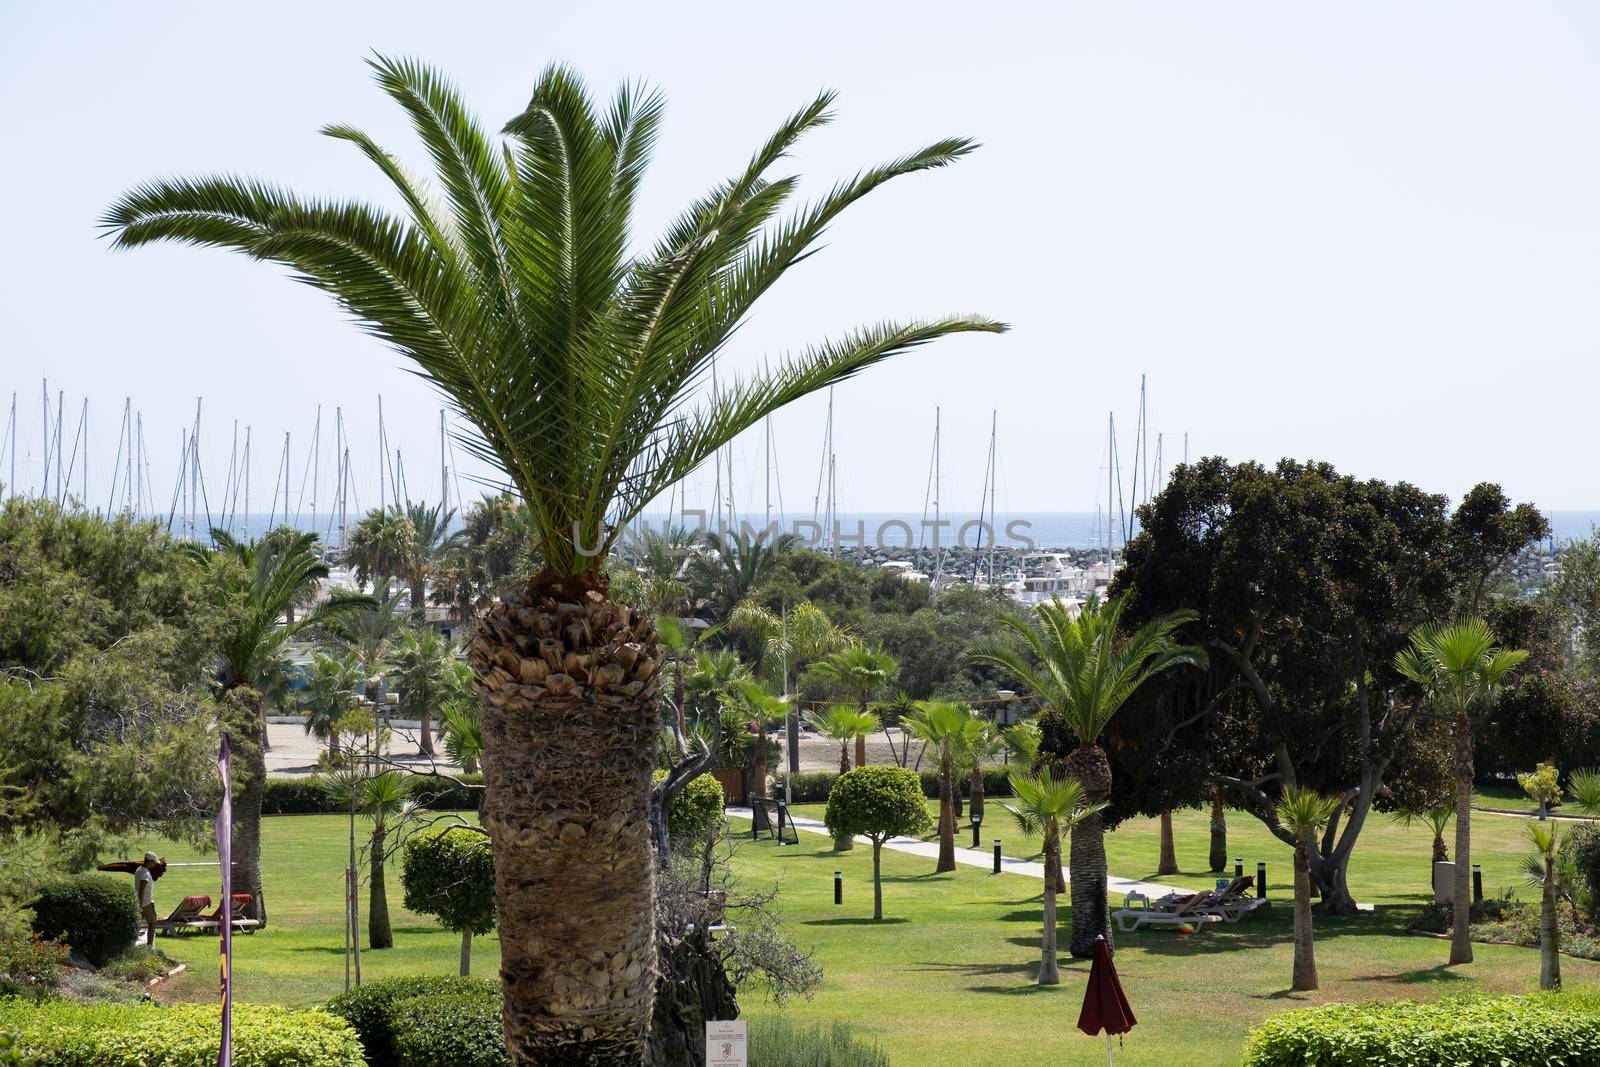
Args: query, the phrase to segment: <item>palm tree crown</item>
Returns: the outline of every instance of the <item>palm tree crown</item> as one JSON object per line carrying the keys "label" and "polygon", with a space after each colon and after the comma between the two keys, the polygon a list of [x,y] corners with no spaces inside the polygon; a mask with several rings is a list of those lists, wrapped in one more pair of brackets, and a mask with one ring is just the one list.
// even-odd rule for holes
{"label": "palm tree crown", "polygon": [[1476,704],[1487,699],[1527,657],[1527,651],[1498,648],[1488,622],[1480,618],[1468,618],[1447,624],[1425,624],[1412,632],[1410,645],[1396,656],[1396,669],[1456,715],[1464,715]]}
{"label": "palm tree crown", "polygon": [[408,210],[401,216],[361,202],[311,199],[263,182],[230,177],[158,180],[120,196],[102,220],[119,248],[167,240],[226,248],[292,268],[297,278],[328,293],[367,330],[411,358],[477,431],[462,437],[463,446],[504,473],[530,507],[546,566],[553,575],[594,577],[610,544],[645,505],[766,414],[891,356],[950,333],[1004,329],[976,315],[874,325],[807,351],[747,380],[727,385],[704,407],[694,403],[712,362],[761,295],[807,255],[840,212],[893,177],[946,166],[977,147],[969,138],[945,139],[835,184],[817,203],[779,218],[799,179],[770,173],[805,133],[830,121],[833,95],[825,92],[785,121],[740,172],[691,205],[652,248],[629,256],[629,220],[664,109],[659,95],[624,85],[607,110],[597,111],[580,79],[566,67],[552,66],[539,78],[527,107],[495,136],[488,135],[442,75],[412,60],[371,59],[378,84],[403,107],[433,160],[438,188],[414,176],[402,162],[358,129],[335,124],[322,132],[353,144],[393,184]]}

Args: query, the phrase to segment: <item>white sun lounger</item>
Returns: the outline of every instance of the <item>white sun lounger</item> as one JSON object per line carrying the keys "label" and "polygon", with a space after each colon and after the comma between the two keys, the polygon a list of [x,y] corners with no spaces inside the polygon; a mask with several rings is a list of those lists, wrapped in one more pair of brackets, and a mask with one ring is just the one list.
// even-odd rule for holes
{"label": "white sun lounger", "polygon": [[1172,909],[1153,908],[1147,895],[1134,891],[1126,895],[1123,908],[1111,914],[1122,932],[1134,932],[1142,926],[1179,926],[1192,923],[1197,933],[1203,931],[1208,924],[1225,921],[1222,916],[1199,911],[1196,907],[1202,894],[1197,894],[1188,902]]}

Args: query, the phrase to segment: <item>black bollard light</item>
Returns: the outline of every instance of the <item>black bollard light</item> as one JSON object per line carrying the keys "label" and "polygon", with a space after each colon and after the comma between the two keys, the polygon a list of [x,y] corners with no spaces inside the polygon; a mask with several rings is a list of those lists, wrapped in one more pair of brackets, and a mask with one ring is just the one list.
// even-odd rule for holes
{"label": "black bollard light", "polygon": [[1257,867],[1256,879],[1257,897],[1261,899],[1265,899],[1267,894],[1267,868],[1265,862],[1258,862]]}
{"label": "black bollard light", "polygon": [[1001,874],[1002,862],[1001,840],[997,838],[993,842],[993,874]]}
{"label": "black bollard light", "polygon": [[1242,878],[1244,866],[1242,858],[1235,857],[1235,878]]}
{"label": "black bollard light", "polygon": [[977,849],[981,847],[980,836],[980,829],[983,819],[982,814],[974,814],[972,817],[972,848]]}
{"label": "black bollard light", "polygon": [[1478,864],[1473,864],[1472,869],[1472,877],[1473,899],[1473,904],[1481,904],[1483,900],[1483,892],[1481,866]]}
{"label": "black bollard light", "polygon": [[842,905],[842,871],[834,871],[834,901],[835,905]]}

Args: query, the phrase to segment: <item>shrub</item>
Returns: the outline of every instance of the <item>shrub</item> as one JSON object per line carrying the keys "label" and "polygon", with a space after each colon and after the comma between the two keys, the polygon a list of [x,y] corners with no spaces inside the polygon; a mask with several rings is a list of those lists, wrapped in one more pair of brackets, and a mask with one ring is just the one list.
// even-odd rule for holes
{"label": "shrub", "polygon": [[404,1021],[404,1026],[396,1026],[395,1045],[397,1054],[396,1067],[508,1067],[510,1062],[506,1052],[501,1013],[502,1002],[498,992],[492,995],[421,996],[394,1002],[391,1011],[395,1019]]}
{"label": "shrub", "polygon": [[[336,814],[341,810],[314,776],[267,778],[263,793],[263,814],[276,815],[319,814]],[[443,778],[419,777],[414,781],[411,795],[422,808],[435,811],[464,810],[478,810],[482,789],[469,789]],[[482,785],[482,774],[463,774],[458,776],[465,785]]]}
{"label": "shrub", "polygon": [[1563,852],[1570,858],[1576,870],[1579,883],[1586,891],[1591,920],[1600,910],[1600,824],[1586,821],[1572,826],[1567,830],[1561,847]]}
{"label": "shrub", "polygon": [[[672,840],[679,841],[703,838],[710,830],[720,824],[724,800],[723,788],[712,773],[704,773],[684,784],[668,805],[668,833]],[[666,777],[666,770],[657,770],[653,778],[658,782]]]}
{"label": "shrub", "polygon": [[[1499,897],[1489,897],[1470,905],[1469,923],[1473,925],[1508,922],[1515,919],[1528,910],[1527,905],[1515,899],[1513,891],[1507,888]],[[1453,904],[1430,901],[1422,909],[1417,920],[1411,924],[1410,929],[1433,933],[1449,933],[1453,924]],[[1537,922],[1537,913],[1532,921]]]}
{"label": "shrub", "polygon": [[796,1028],[780,1016],[765,1016],[751,1021],[748,1030],[749,1060],[751,1067],[889,1067],[888,1057],[875,1046],[864,1045],[854,1040],[847,1026],[835,1023],[827,1034],[817,1027],[806,1030]]}
{"label": "shrub", "polygon": [[33,930],[47,940],[62,939],[76,952],[98,968],[128,947],[137,936],[140,926],[140,917],[131,885],[103,875],[85,874],[56,879],[43,888],[34,906]]}
{"label": "shrub", "polygon": [[[183,1005],[161,1008],[150,1005],[78,1004],[54,1000],[41,1005],[0,1001],[0,1029],[12,1033],[23,1052],[39,1056],[52,1067],[212,1067],[217,1061],[220,1041],[215,1004]],[[236,1004],[232,1012],[238,1067],[365,1067],[357,1037],[344,1021],[320,1011],[295,1011],[277,1007]]]}
{"label": "shrub", "polygon": [[1275,1015],[1253,1030],[1245,1050],[1244,1067],[1502,1067],[1507,1064],[1561,1063],[1571,1067],[1600,1064],[1600,994],[1570,992],[1501,997],[1462,997],[1426,1004],[1405,1001],[1361,1004],[1332,1004]]}
{"label": "shrub", "polygon": [[176,965],[176,961],[160,950],[136,946],[125,951],[105,965],[101,973],[109,977],[130,981],[141,982],[163,976]]}
{"label": "shrub", "polygon": [[404,1026],[395,1027],[394,1005],[424,997],[460,998],[464,996],[493,999],[498,1007],[499,983],[484,979],[447,976],[413,976],[378,980],[337,996],[328,1002],[325,1010],[350,1024],[359,1038],[370,1067],[399,1067],[395,1032],[411,1024],[403,1019]]}
{"label": "shrub", "polygon": [[25,937],[0,937],[0,973],[16,987],[13,995],[27,995],[41,1000],[61,977],[63,961],[69,951],[67,945],[57,940],[46,940],[35,933]]}
{"label": "shrub", "polygon": [[495,925],[495,871],[493,853],[487,838],[474,830],[458,826],[412,837],[405,845],[402,864],[405,908],[437,918],[444,926],[463,935],[461,966],[463,975],[469,971],[470,936],[489,932]]}
{"label": "shrub", "polygon": [[[789,781],[794,803],[825,803],[834,782],[839,776],[836,771],[821,772],[803,772],[791,775]],[[1009,774],[1013,767],[985,767],[983,772],[985,797],[1011,797]],[[925,797],[935,800],[938,796],[938,773],[936,769],[925,768],[918,772],[920,789]],[[777,794],[782,795],[782,776],[778,779]],[[959,784],[965,790],[967,781],[964,777]]]}

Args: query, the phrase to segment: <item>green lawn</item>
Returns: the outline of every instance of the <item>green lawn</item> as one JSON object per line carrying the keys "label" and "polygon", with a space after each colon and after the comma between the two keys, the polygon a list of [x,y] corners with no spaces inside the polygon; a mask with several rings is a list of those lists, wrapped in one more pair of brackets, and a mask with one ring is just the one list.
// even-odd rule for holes
{"label": "green lawn", "polygon": [[[934,876],[929,859],[885,852],[885,922],[871,921],[870,848],[835,855],[823,836],[802,833],[799,847],[737,839],[734,868],[751,885],[779,884],[778,906],[791,936],[815,953],[827,976],[814,999],[776,1009],[752,989],[742,999],[747,1014],[784,1010],[800,1022],[844,1020],[885,1047],[895,1063],[1102,1063],[1103,1047],[1073,1030],[1088,968],[1067,960],[1060,987],[1042,990],[1033,985],[1041,911],[1036,881],[969,868]],[[1427,835],[1377,818],[1363,836],[1352,878],[1358,898],[1376,903],[1376,912],[1356,919],[1319,921],[1318,950],[1324,989],[1308,996],[1289,995],[1290,929],[1289,908],[1191,938],[1160,930],[1120,937],[1117,961],[1140,1024],[1116,1056],[1119,1064],[1233,1064],[1249,1027],[1272,1012],[1327,1000],[1416,997],[1473,989],[1520,992],[1537,986],[1537,953],[1530,949],[1479,945],[1474,965],[1445,970],[1446,942],[1403,932],[1425,892]],[[240,1000],[312,1005],[343,989],[341,902],[346,823],[338,816],[269,817],[264,826],[270,929],[236,941],[236,991]],[[366,976],[455,972],[457,937],[401,909],[398,872],[390,873],[396,948],[362,954]],[[1516,883],[1517,856],[1523,851],[1521,820],[1482,814],[1475,834],[1491,891]],[[170,991],[182,999],[207,1000],[215,995],[216,940],[163,938],[163,947],[192,968]],[[1113,874],[1150,876],[1156,851],[1153,821],[1128,822],[1108,838]],[[1230,825],[1230,852],[1271,863],[1274,899],[1287,872],[1287,849],[1237,814]],[[1168,882],[1205,886],[1206,813],[1192,810],[1177,816],[1177,842],[1184,873]],[[163,910],[188,892],[214,892],[215,869],[175,868],[157,886]],[[1570,958],[1562,963],[1568,985],[1600,984],[1600,965]],[[499,942],[491,935],[476,940],[475,972],[494,974]],[[845,872],[845,904],[832,904],[832,871]],[[193,858],[193,852],[171,842],[162,849],[170,860]],[[1025,844],[1010,826],[1001,832],[1017,855]],[[1069,917],[1063,912],[1061,938],[1066,944]]]}

